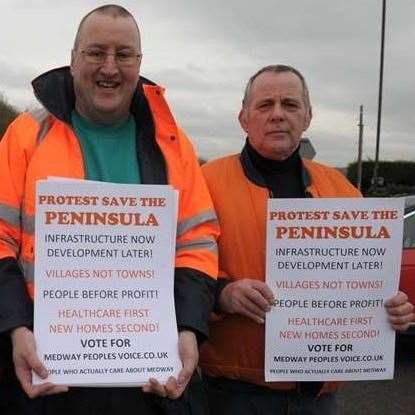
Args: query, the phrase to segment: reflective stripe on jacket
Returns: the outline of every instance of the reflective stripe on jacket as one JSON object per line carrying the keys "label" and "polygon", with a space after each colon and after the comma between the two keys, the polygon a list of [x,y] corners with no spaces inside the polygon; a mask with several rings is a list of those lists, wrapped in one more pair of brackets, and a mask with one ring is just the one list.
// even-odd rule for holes
{"label": "reflective stripe on jacket", "polygon": [[[30,293],[33,299],[35,186],[36,181],[51,176],[56,176],[81,179],[85,177],[83,156],[78,140],[70,124],[70,113],[74,105],[71,88],[61,93],[59,87],[45,92],[44,84],[52,79],[56,84],[71,85],[71,79],[68,68],[59,68],[43,75],[34,81],[35,93],[49,111],[54,111],[53,115],[45,109],[22,114],[10,125],[0,144],[0,175],[2,182],[0,193],[0,259],[9,257],[17,259],[23,272]],[[139,89],[133,100],[131,111],[140,127],[144,129],[148,126],[142,119],[143,114],[152,125],[153,143],[148,140],[138,140],[137,146],[147,146],[140,155],[140,168],[144,168],[143,183],[170,184],[179,191],[178,225],[175,267],[181,269],[187,268],[213,278],[217,276],[217,252],[216,239],[219,233],[217,220],[207,188],[191,143],[177,125],[163,96],[164,89],[140,77]],[[46,96],[56,94],[59,98],[53,97],[60,107],[46,104],[39,96],[42,92]]]}

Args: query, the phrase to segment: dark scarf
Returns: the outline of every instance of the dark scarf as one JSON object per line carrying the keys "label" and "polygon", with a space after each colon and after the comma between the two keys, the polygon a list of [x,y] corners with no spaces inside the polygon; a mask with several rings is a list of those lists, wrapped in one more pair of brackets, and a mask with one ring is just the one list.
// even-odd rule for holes
{"label": "dark scarf", "polygon": [[299,147],[285,160],[279,161],[266,158],[259,154],[252,146],[247,138],[245,149],[246,153],[255,169],[258,171],[263,178],[267,187],[270,191],[273,198],[301,198],[305,197],[305,192],[302,177],[302,163],[299,154]]}

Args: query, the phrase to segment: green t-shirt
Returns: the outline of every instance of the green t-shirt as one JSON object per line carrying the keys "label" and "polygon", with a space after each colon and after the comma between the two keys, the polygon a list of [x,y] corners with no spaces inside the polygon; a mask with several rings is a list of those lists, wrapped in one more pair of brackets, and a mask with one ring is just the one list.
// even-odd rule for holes
{"label": "green t-shirt", "polygon": [[136,128],[134,119],[131,115],[127,120],[117,124],[109,126],[105,126],[94,123],[80,116],[76,111],[72,111],[71,120],[82,149],[84,159],[86,174],[86,179],[100,181],[116,183],[125,183],[136,184],[141,182],[139,167],[136,149]]}

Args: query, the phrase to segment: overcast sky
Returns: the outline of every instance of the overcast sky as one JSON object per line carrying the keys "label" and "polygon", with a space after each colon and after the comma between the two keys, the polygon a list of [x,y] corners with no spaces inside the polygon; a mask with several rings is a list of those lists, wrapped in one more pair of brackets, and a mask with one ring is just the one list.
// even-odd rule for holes
{"label": "overcast sky", "polygon": [[[248,78],[262,66],[278,63],[291,64],[304,73],[309,85],[314,115],[311,126],[306,134],[312,141],[317,151],[316,160],[340,167],[356,159],[357,149],[359,105],[364,105],[364,158],[374,158],[375,154],[380,48],[381,14],[382,0],[204,0],[126,0],[118,3],[130,10],[136,17],[141,29],[143,49],[142,74],[167,88],[167,95],[176,118],[192,139],[200,156],[209,159],[239,151],[245,139],[237,121],[243,89]],[[68,64],[75,31],[82,16],[93,8],[106,3],[102,1],[70,0],[1,0],[0,27],[0,91],[9,103],[23,109],[37,105],[31,93],[30,80],[44,71]],[[413,114],[415,85],[415,54],[413,50],[415,39],[415,0],[387,0],[383,107],[380,158],[415,160],[415,118]]]}

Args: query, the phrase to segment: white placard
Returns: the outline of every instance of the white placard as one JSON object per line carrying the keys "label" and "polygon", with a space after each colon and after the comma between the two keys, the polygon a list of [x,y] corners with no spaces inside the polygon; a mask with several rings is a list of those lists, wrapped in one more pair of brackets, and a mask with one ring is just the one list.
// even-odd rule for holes
{"label": "white placard", "polygon": [[[48,381],[59,384],[84,386],[88,385],[131,386],[146,383],[151,376],[163,383],[171,376],[177,376],[181,368],[178,352],[178,340],[174,304],[174,258],[177,217],[177,193],[171,186],[114,184],[88,181],[60,180],[38,181],[36,198],[35,313],[34,330],[38,355],[49,371]],[[44,382],[35,376],[34,383]]]}
{"label": "white placard", "polygon": [[268,205],[266,282],[274,292],[276,304],[266,317],[265,381],[301,381],[386,379],[393,378],[395,334],[388,322],[383,302],[397,292],[401,264],[403,199],[378,198],[369,199],[270,199]]}

